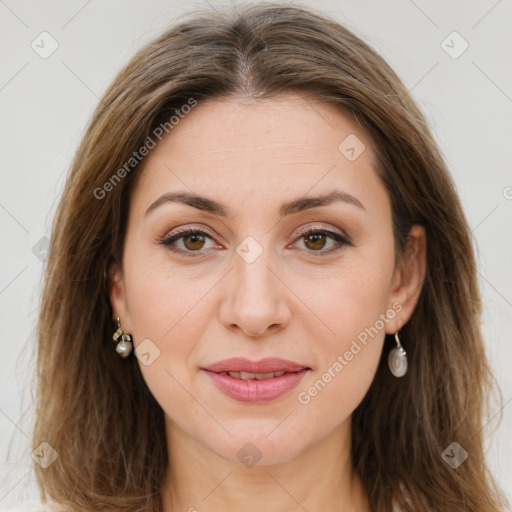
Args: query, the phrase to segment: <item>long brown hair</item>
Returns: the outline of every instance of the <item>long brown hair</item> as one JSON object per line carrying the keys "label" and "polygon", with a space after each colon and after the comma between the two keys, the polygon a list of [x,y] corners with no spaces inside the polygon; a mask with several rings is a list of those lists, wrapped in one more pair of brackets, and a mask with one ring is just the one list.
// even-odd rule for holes
{"label": "long brown hair", "polygon": [[[60,456],[47,469],[35,466],[43,501],[48,497],[76,510],[161,511],[161,492],[168,466],[163,412],[145,384],[135,358],[121,360],[114,351],[112,313],[108,292],[108,265],[115,260],[121,264],[130,194],[141,166],[131,158],[172,114],[184,105],[216,97],[270,98],[284,92],[297,92],[337,106],[350,113],[367,132],[378,160],[378,173],[391,198],[396,254],[402,256],[411,224],[420,223],[427,227],[427,273],[416,310],[401,331],[407,347],[410,371],[403,379],[396,379],[385,369],[385,360],[394,340],[386,339],[381,363],[368,393],[353,414],[352,454],[354,468],[361,478],[373,511],[390,512],[395,501],[406,511],[499,511],[506,505],[487,468],[483,448],[485,406],[494,382],[485,354],[480,326],[481,304],[471,235],[456,190],[424,117],[393,70],[374,50],[337,22],[311,9],[279,4],[248,5],[224,12],[196,12],[141,49],[117,76],[98,104],[74,159],[54,221],[38,324],[37,403],[33,448],[47,441]],[[441,455],[452,442],[457,442],[469,457],[454,470]]]}

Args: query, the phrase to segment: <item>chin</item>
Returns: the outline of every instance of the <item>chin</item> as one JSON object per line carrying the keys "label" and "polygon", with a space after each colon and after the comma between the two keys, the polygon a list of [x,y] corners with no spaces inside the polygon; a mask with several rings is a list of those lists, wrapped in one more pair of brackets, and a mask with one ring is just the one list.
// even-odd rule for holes
{"label": "chin", "polygon": [[[213,445],[212,440],[209,439],[207,445],[209,449],[228,461],[237,463],[244,467],[262,466],[288,463],[299,455],[307,448],[305,442],[305,435],[297,436],[292,436],[290,432],[281,426],[276,427],[278,423],[274,422],[265,422],[265,428],[251,428],[246,424],[244,428],[232,433],[233,437],[225,436],[218,440],[218,444]],[[277,432],[281,427],[281,432]]]}

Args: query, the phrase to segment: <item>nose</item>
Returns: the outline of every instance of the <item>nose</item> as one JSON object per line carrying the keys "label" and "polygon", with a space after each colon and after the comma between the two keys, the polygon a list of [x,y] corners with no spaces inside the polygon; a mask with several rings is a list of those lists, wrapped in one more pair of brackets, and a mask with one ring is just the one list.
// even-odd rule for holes
{"label": "nose", "polygon": [[283,330],[288,325],[291,315],[288,300],[290,292],[278,272],[272,268],[277,266],[268,255],[270,251],[263,251],[255,261],[249,263],[237,254],[234,255],[233,267],[225,279],[223,297],[219,310],[220,320],[225,327],[232,331],[240,331],[253,338],[264,338]]}

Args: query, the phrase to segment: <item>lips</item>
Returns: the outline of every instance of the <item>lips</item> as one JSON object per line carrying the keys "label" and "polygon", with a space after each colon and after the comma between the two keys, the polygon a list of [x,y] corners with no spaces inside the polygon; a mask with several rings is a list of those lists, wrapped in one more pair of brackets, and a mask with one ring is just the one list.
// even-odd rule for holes
{"label": "lips", "polygon": [[243,358],[231,358],[207,366],[202,369],[220,391],[229,397],[238,401],[256,404],[262,404],[276,399],[287,394],[298,385],[301,380],[311,368],[302,364],[278,358],[266,358],[256,362]]}

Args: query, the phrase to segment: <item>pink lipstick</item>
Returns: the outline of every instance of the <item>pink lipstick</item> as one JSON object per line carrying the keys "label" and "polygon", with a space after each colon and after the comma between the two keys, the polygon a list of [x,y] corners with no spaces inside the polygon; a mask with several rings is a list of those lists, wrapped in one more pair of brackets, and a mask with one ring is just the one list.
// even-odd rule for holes
{"label": "pink lipstick", "polygon": [[263,359],[259,361],[253,361],[243,358],[233,358],[220,361],[202,368],[211,379],[218,389],[228,396],[239,401],[249,403],[265,403],[283,396],[297,386],[299,382],[311,368],[305,365],[284,359],[272,357]]}

